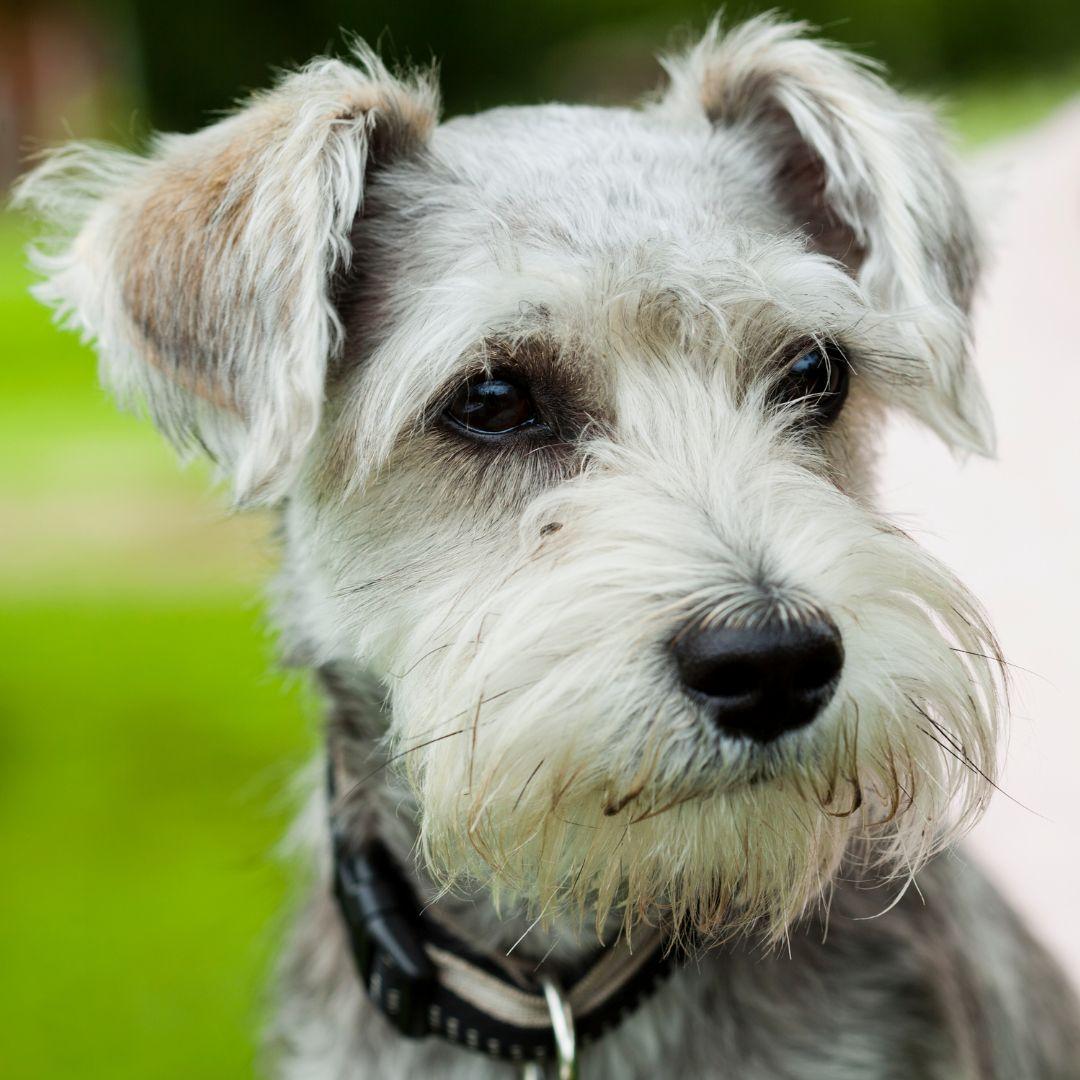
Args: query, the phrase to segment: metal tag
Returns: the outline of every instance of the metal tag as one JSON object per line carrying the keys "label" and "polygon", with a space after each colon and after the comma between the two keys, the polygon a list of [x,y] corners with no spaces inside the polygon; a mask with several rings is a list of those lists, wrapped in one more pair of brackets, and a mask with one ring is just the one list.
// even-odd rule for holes
{"label": "metal tag", "polygon": [[555,981],[545,976],[540,979],[548,1006],[558,1054],[558,1080],[578,1080],[578,1073],[575,1036],[572,1012],[568,1001]]}

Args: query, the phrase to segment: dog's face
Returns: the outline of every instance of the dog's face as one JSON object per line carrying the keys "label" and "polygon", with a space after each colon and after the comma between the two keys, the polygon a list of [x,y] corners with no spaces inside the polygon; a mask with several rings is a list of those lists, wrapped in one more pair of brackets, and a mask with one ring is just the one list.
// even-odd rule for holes
{"label": "dog's face", "polygon": [[[503,110],[436,126],[431,88],[395,81],[369,57],[366,73],[327,63],[290,78],[274,93],[206,133],[163,143],[153,162],[92,159],[80,176],[109,174],[73,245],[50,262],[46,292],[100,337],[107,378],[124,392],[136,386],[170,435],[206,446],[248,500],[285,501],[290,624],[314,660],[364,665],[387,686],[393,747],[417,801],[423,853],[439,876],[475,875],[550,912],[568,901],[590,905],[601,922],[613,908],[719,934],[754,926],[777,935],[825,888],[846,851],[906,871],[981,810],[993,769],[997,711],[992,636],[959,583],[870,507],[873,452],[888,409],[906,409],[959,448],[986,448],[985,408],[965,354],[975,261],[969,216],[931,123],[844,56],[761,20],[672,62],[668,95],[640,111],[551,107]],[[31,194],[73,191],[63,156],[30,181]]]}

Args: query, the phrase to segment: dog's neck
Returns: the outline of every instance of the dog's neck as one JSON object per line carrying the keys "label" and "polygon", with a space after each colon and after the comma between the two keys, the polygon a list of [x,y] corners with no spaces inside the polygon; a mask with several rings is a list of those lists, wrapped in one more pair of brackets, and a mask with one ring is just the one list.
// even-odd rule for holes
{"label": "dog's neck", "polygon": [[[539,921],[522,905],[500,905],[498,910],[486,889],[442,891],[417,862],[418,807],[394,768],[394,755],[385,738],[388,724],[386,694],[379,678],[355,666],[336,664],[319,668],[319,678],[328,702],[327,742],[341,773],[332,809],[337,827],[356,845],[376,838],[384,845],[423,904],[436,906],[439,920],[473,948],[502,963],[511,954],[519,961],[546,961],[574,968],[595,952],[600,943],[592,927],[572,914]],[[618,934],[614,925],[605,939],[611,942]]]}

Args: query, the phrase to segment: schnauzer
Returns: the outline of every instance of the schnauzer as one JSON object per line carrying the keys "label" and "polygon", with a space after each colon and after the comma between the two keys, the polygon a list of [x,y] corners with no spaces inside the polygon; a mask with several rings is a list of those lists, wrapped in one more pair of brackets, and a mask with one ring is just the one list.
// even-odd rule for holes
{"label": "schnauzer", "polygon": [[994,784],[1006,710],[1000,656],[982,610],[957,579],[873,508],[874,451],[889,411],[908,412],[960,452],[990,452],[992,423],[969,356],[969,310],[978,275],[977,227],[932,114],[891,91],[866,63],[765,16],[665,60],[667,90],[639,108],[513,107],[442,122],[430,73],[393,74],[362,45],[351,63],[317,60],[198,134],[160,136],[146,157],[79,145],[58,150],[24,180],[20,197],[60,227],[54,245],[36,250],[40,296],[98,345],[102,379],[125,403],[142,402],[171,441],[210,456],[242,504],[277,507],[284,551],[276,605],[288,659],[315,671],[329,699],[327,753],[299,832],[319,871],[283,966],[274,1069],[289,1078],[570,1076],[796,1078],[1080,1078],[1078,1010],[1061,974],[981,875],[954,855],[935,858],[981,815]]}

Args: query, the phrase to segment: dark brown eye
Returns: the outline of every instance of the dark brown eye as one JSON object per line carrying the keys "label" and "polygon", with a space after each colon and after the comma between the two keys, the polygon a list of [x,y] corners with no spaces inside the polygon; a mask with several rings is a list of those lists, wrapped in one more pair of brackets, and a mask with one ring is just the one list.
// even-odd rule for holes
{"label": "dark brown eye", "polygon": [[454,425],[469,434],[488,435],[503,435],[538,424],[537,410],[527,386],[517,378],[497,373],[489,377],[481,377],[468,381],[458,389],[444,413],[445,417]]}
{"label": "dark brown eye", "polygon": [[842,350],[834,343],[815,343],[803,349],[782,375],[778,384],[776,396],[779,402],[799,408],[803,415],[819,424],[828,424],[839,414],[847,395],[849,385],[850,365]]}

